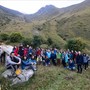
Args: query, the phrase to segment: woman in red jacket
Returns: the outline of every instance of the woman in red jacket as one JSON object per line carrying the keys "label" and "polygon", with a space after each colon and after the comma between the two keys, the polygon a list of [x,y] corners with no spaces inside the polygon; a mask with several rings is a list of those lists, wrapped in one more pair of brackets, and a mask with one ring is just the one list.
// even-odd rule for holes
{"label": "woman in red jacket", "polygon": [[17,56],[18,56],[18,50],[19,50],[17,46],[15,46],[13,52],[14,50],[14,55]]}

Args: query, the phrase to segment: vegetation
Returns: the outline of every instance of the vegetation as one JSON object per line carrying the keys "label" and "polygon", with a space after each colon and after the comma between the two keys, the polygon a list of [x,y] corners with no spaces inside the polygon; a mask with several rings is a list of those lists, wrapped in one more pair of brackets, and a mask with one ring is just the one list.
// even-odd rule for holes
{"label": "vegetation", "polygon": [[48,45],[52,45],[53,43],[52,39],[49,37],[47,40]]}
{"label": "vegetation", "polygon": [[79,40],[71,39],[73,40],[69,40],[67,43],[66,48],[71,49],[69,50],[79,51],[83,51],[81,50],[85,49],[86,44],[81,41],[78,39]]}
{"label": "vegetation", "polygon": [[32,39],[30,38],[24,38],[22,41],[22,42],[24,46],[28,45],[32,45]]}
{"label": "vegetation", "polygon": [[[64,10],[59,9],[61,10],[58,9],[59,12],[60,10],[60,13],[55,12],[55,14],[51,15],[51,14],[53,11],[52,10],[46,14],[38,17],[36,14],[32,15],[33,16],[37,17],[36,18],[32,18],[32,23],[29,15],[28,17],[26,14],[27,19],[19,16],[23,16],[20,14],[18,17],[17,12],[15,15],[8,12],[7,14],[7,11],[6,13],[7,9],[5,9],[6,11],[2,10],[0,12],[0,18],[1,22],[0,33],[12,33],[17,31],[22,34],[23,37],[28,38],[34,38],[35,35],[40,36],[42,38],[43,38],[44,43],[40,41],[40,43],[36,46],[42,46],[40,45],[45,44],[51,47],[57,46],[57,47],[61,48],[65,45],[67,41],[71,39],[71,38],[80,37],[84,40],[86,41],[87,46],[87,50],[90,50],[90,24],[89,26],[90,20],[90,5],[89,0],[88,0],[86,4],[84,3],[86,2],[80,3],[75,9],[74,6],[67,8],[69,7],[62,9]],[[58,8],[53,7],[56,9],[53,9],[57,11],[57,9]],[[6,22],[6,24],[2,25],[2,23]],[[31,43],[34,44],[36,44],[36,42]],[[63,14],[62,11],[65,11]],[[29,44],[31,41],[30,39]],[[47,17],[49,18],[44,18]],[[49,17],[48,15],[49,13]],[[28,21],[29,20],[31,21]],[[34,39],[33,40],[34,42]]]}
{"label": "vegetation", "polygon": [[41,36],[39,36],[35,35],[33,38],[32,43],[33,47],[40,47],[41,43],[42,45],[44,41],[43,40]]}
{"label": "vegetation", "polygon": [[9,39],[9,35],[5,33],[1,33],[0,35],[0,39],[4,41],[8,40]]}
{"label": "vegetation", "polygon": [[[86,72],[84,71],[83,70],[83,74],[77,74],[76,71],[73,72],[63,68],[62,66],[58,67],[53,66],[47,67],[45,67],[40,65],[39,64],[38,69],[35,73],[35,74],[29,81],[22,84],[14,85],[15,86],[10,86],[10,82],[9,81],[4,79],[5,78],[0,78],[1,83],[0,84],[3,86],[5,87],[2,87],[2,90],[89,90],[90,88],[90,70],[89,68]],[[1,70],[4,68],[0,69]]]}
{"label": "vegetation", "polygon": [[23,38],[21,34],[19,33],[12,33],[10,36],[10,41],[13,42],[20,42]]}

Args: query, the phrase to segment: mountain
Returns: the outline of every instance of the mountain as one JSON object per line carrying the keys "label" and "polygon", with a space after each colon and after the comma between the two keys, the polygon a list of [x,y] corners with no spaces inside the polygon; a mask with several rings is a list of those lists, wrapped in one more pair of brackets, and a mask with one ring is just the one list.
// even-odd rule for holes
{"label": "mountain", "polygon": [[9,9],[0,5],[0,13],[6,12],[4,13],[10,14],[14,16],[19,16],[23,14],[19,12],[14,10]]}
{"label": "mountain", "polygon": [[1,28],[8,24],[12,21],[23,21],[24,19],[23,18],[23,14],[17,11],[9,9],[0,5],[0,28],[3,29]]}
{"label": "mountain", "polygon": [[[11,10],[4,7],[0,6],[0,29],[1,33],[5,32],[9,33],[18,31],[18,32],[22,33],[23,36],[32,38],[34,34],[35,35],[41,35],[46,41],[49,36],[56,44],[60,44],[62,47],[68,39],[75,38],[79,38],[79,37],[84,40],[87,44],[88,49],[90,49],[90,24],[89,26],[90,20],[90,0],[86,0],[83,2],[78,4],[63,8],[58,8],[52,5],[48,5],[44,7],[43,7],[37,12],[33,14],[28,15],[20,13],[16,11]],[[2,25],[2,21],[1,21],[2,19],[4,23],[7,22],[6,24]]]}
{"label": "mountain", "polygon": [[56,7],[52,5],[45,5],[47,6],[43,7],[37,12],[33,14],[29,15],[25,15],[25,18],[27,22],[35,21],[40,20],[45,20],[46,18],[46,20],[50,19],[54,16],[60,13],[60,12],[59,8]]}

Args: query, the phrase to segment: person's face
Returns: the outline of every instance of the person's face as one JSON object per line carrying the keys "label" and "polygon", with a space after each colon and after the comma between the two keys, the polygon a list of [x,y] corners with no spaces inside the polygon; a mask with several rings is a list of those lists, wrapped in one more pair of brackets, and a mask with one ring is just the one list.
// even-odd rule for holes
{"label": "person's face", "polygon": [[26,46],[29,47],[29,45]]}
{"label": "person's face", "polygon": [[13,58],[15,56],[13,52],[11,55]]}
{"label": "person's face", "polygon": [[32,59],[34,59],[34,56],[32,56]]}
{"label": "person's face", "polygon": [[79,50],[78,54],[80,55],[81,53]]}
{"label": "person's face", "polygon": [[51,52],[54,53],[54,51]]}
{"label": "person's face", "polygon": [[26,60],[26,57],[23,58]]}
{"label": "person's face", "polygon": [[72,63],[72,60],[70,60],[70,63]]}

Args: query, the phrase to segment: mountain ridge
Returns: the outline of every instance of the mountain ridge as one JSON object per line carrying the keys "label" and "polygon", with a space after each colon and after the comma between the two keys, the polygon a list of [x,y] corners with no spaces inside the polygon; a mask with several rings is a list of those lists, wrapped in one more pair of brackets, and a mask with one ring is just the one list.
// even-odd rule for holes
{"label": "mountain ridge", "polygon": [[[71,39],[72,38],[79,38],[79,37],[83,39],[87,44],[89,49],[90,49],[90,24],[89,26],[90,20],[90,1],[88,0],[87,0],[81,3],[64,8],[62,8],[60,9],[53,6],[52,5],[41,8],[39,11],[31,15],[21,14],[20,15],[22,16],[13,16],[13,14],[10,14],[3,11],[3,13],[2,14],[0,10],[0,31],[1,33],[6,32],[6,33],[17,32],[15,31],[22,33],[23,36],[32,38],[34,34],[35,35],[39,35],[46,40],[49,36],[56,44],[60,43],[63,46],[67,40]],[[49,10],[46,9],[50,8],[49,9]]]}

